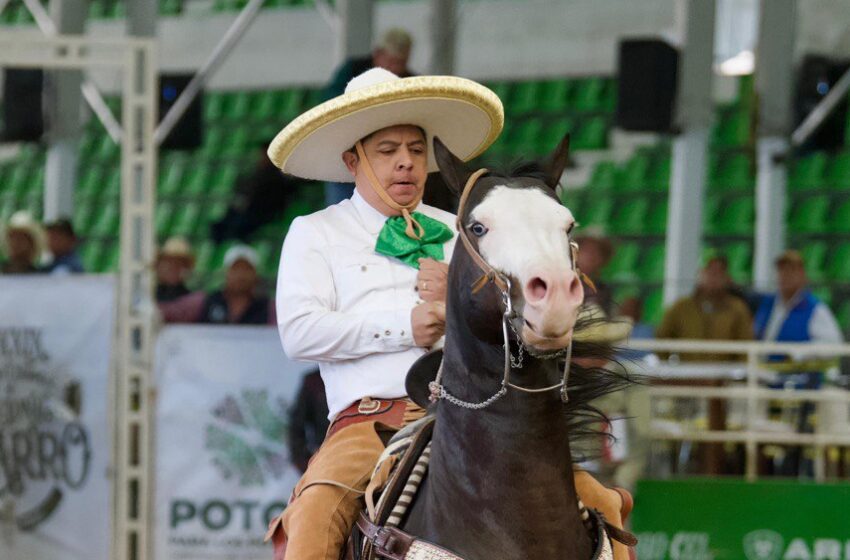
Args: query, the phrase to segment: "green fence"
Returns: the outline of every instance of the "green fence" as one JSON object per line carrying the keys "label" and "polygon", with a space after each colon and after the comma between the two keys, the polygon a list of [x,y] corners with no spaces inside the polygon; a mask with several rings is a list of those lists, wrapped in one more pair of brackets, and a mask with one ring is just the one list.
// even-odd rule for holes
{"label": "green fence", "polygon": [[638,483],[632,528],[639,538],[638,560],[850,560],[850,484],[820,484],[790,481],[762,481],[752,483],[734,480],[690,479],[678,481],[645,480]]}

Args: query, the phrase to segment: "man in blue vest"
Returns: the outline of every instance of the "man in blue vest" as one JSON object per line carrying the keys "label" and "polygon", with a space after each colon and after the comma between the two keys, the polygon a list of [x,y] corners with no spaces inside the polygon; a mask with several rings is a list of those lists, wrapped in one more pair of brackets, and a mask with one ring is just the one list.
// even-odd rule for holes
{"label": "man in blue vest", "polygon": [[[841,344],[843,340],[840,328],[830,309],[807,288],[808,281],[802,256],[797,250],[787,250],[776,259],[778,293],[762,297],[754,322],[755,337],[759,340],[781,342],[807,342],[827,344]],[[770,387],[783,388],[791,385],[798,389],[816,389],[821,386],[823,371],[802,371],[783,375]],[[777,474],[786,475],[796,475],[804,471],[811,472],[811,461],[803,460],[801,448],[792,448],[787,451],[779,466]],[[814,410],[814,403],[802,401],[798,415],[797,430],[801,433],[809,433],[813,431],[811,420]],[[773,355],[769,361],[804,360],[806,356],[798,355],[791,356]]]}

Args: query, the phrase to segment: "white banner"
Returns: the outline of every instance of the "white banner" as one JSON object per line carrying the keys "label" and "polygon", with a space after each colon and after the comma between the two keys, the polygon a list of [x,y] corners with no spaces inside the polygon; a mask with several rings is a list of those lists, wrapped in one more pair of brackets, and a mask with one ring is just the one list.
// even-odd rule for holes
{"label": "white banner", "polygon": [[157,560],[225,559],[232,560],[269,560],[272,548],[262,542],[269,519],[281,512],[300,473],[290,463],[287,445],[288,411],[297,393],[303,374],[316,365],[289,361],[283,353],[276,329],[265,327],[184,326],[167,328],[160,335],[156,348],[157,410],[156,414],[157,440],[155,551]]}
{"label": "white banner", "polygon": [[64,277],[28,276],[24,277],[0,277],[0,558],[15,560],[49,560],[53,559],[106,560],[109,555],[111,521],[110,482],[107,475],[111,459],[111,439],[109,407],[110,350],[112,345],[115,303],[113,277]]}

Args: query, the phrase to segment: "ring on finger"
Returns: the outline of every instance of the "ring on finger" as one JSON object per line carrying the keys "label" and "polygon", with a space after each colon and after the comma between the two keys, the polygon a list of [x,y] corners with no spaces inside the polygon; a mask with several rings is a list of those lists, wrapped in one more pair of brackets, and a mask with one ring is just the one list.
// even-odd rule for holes
{"label": "ring on finger", "polygon": [[423,291],[427,291],[428,289],[427,285],[427,281],[423,281],[422,285],[422,289]]}

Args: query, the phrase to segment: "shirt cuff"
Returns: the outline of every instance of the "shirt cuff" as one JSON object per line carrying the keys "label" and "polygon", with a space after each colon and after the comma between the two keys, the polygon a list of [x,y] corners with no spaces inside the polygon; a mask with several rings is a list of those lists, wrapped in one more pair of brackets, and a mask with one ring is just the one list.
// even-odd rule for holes
{"label": "shirt cuff", "polygon": [[384,351],[400,351],[415,346],[412,329],[411,316],[411,309],[375,312],[371,314],[370,328],[367,334],[371,339],[372,344],[376,343]]}

